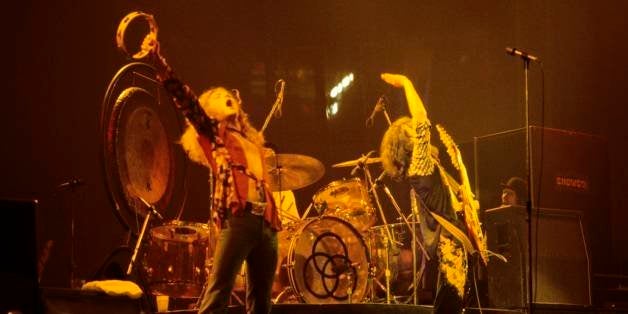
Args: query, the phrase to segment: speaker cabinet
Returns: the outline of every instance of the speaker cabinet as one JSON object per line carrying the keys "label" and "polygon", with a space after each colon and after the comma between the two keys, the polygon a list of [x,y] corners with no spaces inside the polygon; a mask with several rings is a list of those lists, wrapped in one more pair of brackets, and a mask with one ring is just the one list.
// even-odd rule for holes
{"label": "speaker cabinet", "polygon": [[[594,272],[603,272],[605,263],[610,260],[611,243],[610,224],[610,191],[607,142],[599,137],[578,132],[530,126],[529,131],[529,143],[532,208],[552,208],[581,211],[590,251],[592,265]],[[526,178],[526,128],[521,128],[475,138],[472,151],[467,146],[467,164],[474,164],[475,191],[483,208],[494,208],[501,205],[501,183],[506,183],[510,177]]]}
{"label": "speaker cabinet", "polygon": [[[486,210],[485,215],[485,224],[487,233],[489,250],[503,255],[508,259],[507,263],[492,257],[487,267],[488,275],[488,295],[491,306],[505,308],[522,308],[528,305],[528,279],[532,279],[532,302],[538,304],[557,304],[590,305],[590,267],[588,253],[581,220],[581,212],[572,210],[538,209],[532,211],[531,242],[531,251],[528,242],[528,229],[526,207],[511,206]],[[530,251],[532,255],[530,268],[528,255]]]}
{"label": "speaker cabinet", "polygon": [[34,313],[38,304],[38,283],[36,250],[36,232],[35,219],[37,204],[37,200],[14,200],[2,199],[0,203],[0,213],[5,223],[0,229],[0,238],[5,240],[2,247],[2,256],[0,260],[0,313],[6,313],[13,310],[25,313]]}

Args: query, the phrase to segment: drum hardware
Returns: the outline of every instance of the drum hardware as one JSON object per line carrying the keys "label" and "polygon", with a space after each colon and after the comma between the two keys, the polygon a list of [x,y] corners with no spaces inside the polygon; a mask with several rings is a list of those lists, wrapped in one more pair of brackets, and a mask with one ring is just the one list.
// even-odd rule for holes
{"label": "drum hardware", "polygon": [[[384,245],[385,259],[385,275],[386,297],[386,301],[389,305],[390,303],[390,279],[391,275],[390,264],[390,259],[389,255],[390,251],[390,246],[392,239],[388,237],[385,237]],[[390,232],[387,226],[388,225],[385,225],[385,229],[388,233]]]}
{"label": "drum hardware", "polygon": [[158,219],[163,220],[163,218],[155,208],[155,207],[142,198],[138,196],[138,199],[146,205],[148,210],[143,222],[140,233],[136,242],[132,256],[127,269],[126,275],[129,276],[131,275],[135,262],[145,234],[146,229],[148,225],[149,221],[154,214]]}
{"label": "drum hardware", "polygon": [[388,227],[388,223],[385,217],[381,203],[376,188],[377,183],[373,180],[369,169],[365,162],[360,164],[363,171],[364,175],[372,193],[374,199],[379,213],[383,223],[384,223],[383,228],[385,231],[386,236],[385,240],[386,252],[386,267],[385,271],[386,281],[386,303],[389,304],[391,303],[390,289],[390,282],[389,277],[390,269],[388,263],[388,246],[393,238],[391,233]]}
{"label": "drum hardware", "polygon": [[275,201],[279,218],[282,223],[282,225],[301,220],[296,204],[296,200],[293,192],[289,190],[281,191],[272,192],[272,195]]}
{"label": "drum hardware", "polygon": [[[384,278],[385,280],[383,289],[386,293],[386,303],[390,304],[392,300],[391,293],[391,265],[389,265],[391,249],[399,246],[400,244],[393,236],[390,230],[390,226],[386,220],[377,190],[377,188],[381,186],[405,224],[411,230],[412,236],[412,270],[413,274],[412,279],[412,287],[417,287],[417,274],[422,274],[427,263],[422,259],[421,268],[417,269],[416,243],[418,242],[424,257],[430,259],[420,240],[417,239],[416,230],[416,222],[414,218],[411,224],[402,212],[388,187],[381,183],[385,173],[383,171],[374,181],[367,165],[382,161],[377,157],[370,157],[371,152],[360,158],[353,160],[336,164],[332,167],[346,167],[355,166],[353,172],[357,169],[362,169],[369,187],[368,191],[372,195],[383,223],[382,227],[384,231],[383,243],[384,247]],[[417,299],[417,289],[413,290],[413,298],[414,304],[418,304]],[[375,273],[373,282],[381,287],[381,283],[377,279]],[[371,284],[373,300],[375,297],[374,291],[374,286]]]}
{"label": "drum hardware", "polygon": [[[307,208],[303,215],[302,214],[302,219],[306,219],[308,216],[310,211],[313,207],[313,203],[310,203]],[[319,213],[320,215],[320,212]]]}
{"label": "drum hardware", "polygon": [[288,296],[290,294],[294,294],[294,292],[291,286],[285,286],[282,291],[277,295],[273,301],[273,304],[284,303],[286,296]]}
{"label": "drum hardware", "polygon": [[313,200],[315,208],[321,214],[342,218],[350,223],[360,231],[364,232],[375,223],[376,219],[373,207],[366,187],[359,178],[346,179],[334,181],[322,188],[314,195]]}
{"label": "drum hardware", "polygon": [[334,168],[347,167],[352,167],[357,166],[360,162],[366,164],[378,163],[382,161],[380,157],[369,157],[364,159],[360,158],[353,160],[337,163],[331,166]]}
{"label": "drum hardware", "polygon": [[[422,276],[426,266],[426,258],[429,262],[430,257],[422,243],[417,237],[416,232],[416,226],[418,214],[418,202],[413,202],[412,210],[413,212],[411,224],[402,212],[398,204],[389,189],[385,184],[382,184],[384,192],[388,197],[399,215],[411,231],[412,235],[412,243],[411,241],[413,258],[413,280],[412,287],[414,288],[413,293],[413,304],[418,305],[417,283],[418,279],[417,276],[420,272]],[[422,263],[419,272],[417,272],[417,268],[416,247],[418,243],[425,259],[422,259]],[[412,199],[416,201],[416,197],[414,194],[414,190],[412,190]]]}

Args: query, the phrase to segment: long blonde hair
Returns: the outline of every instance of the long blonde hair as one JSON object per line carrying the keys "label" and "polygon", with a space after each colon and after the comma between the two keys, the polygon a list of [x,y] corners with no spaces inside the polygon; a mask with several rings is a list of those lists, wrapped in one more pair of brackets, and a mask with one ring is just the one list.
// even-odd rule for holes
{"label": "long blonde hair", "polygon": [[[260,148],[262,148],[265,142],[264,136],[250,123],[248,116],[242,109],[242,101],[237,90],[229,90],[223,87],[212,87],[203,92],[199,98],[199,105],[209,104],[209,98],[212,93],[220,89],[224,90],[232,94],[237,99],[240,104],[240,110],[236,116],[236,123],[240,128],[243,135]],[[186,128],[180,139],[180,143],[190,159],[193,161],[205,166],[209,166],[209,164],[202,148],[198,142],[198,133],[191,123],[186,121]]]}
{"label": "long blonde hair", "polygon": [[380,155],[383,167],[385,172],[394,179],[398,180],[405,178],[405,173],[410,163],[413,147],[413,140],[416,136],[416,130],[413,129],[412,119],[408,117],[401,117],[389,126],[382,139],[380,146]]}

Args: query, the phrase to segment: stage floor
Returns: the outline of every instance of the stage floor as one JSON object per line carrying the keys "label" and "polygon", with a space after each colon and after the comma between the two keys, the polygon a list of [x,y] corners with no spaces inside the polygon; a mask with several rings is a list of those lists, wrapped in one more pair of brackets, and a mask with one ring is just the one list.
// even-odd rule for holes
{"label": "stage floor", "polygon": [[[135,300],[124,297],[115,297],[93,292],[82,291],[74,289],[52,288],[44,288],[41,292],[44,313],[62,313],[66,314],[79,313],[89,313],[96,314],[105,313],[130,314],[149,313],[147,304],[141,299]],[[380,304],[368,303],[360,304],[279,304],[273,305],[271,314],[312,314],[317,313],[336,314],[433,314],[433,307],[428,305]],[[533,313],[542,314],[575,313],[599,313],[604,314],[609,313],[628,313],[628,308],[607,308],[565,305],[535,304]],[[496,314],[529,313],[523,309],[507,309],[483,308],[481,312],[476,308],[467,308],[464,313],[485,313]],[[245,313],[243,306],[229,307],[228,314],[241,314]],[[171,310],[163,313],[196,313],[196,310]]]}

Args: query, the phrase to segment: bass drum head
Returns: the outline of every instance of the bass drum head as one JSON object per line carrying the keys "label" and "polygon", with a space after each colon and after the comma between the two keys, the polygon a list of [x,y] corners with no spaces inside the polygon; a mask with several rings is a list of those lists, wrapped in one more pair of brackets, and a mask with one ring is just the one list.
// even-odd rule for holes
{"label": "bass drum head", "polygon": [[337,217],[326,216],[318,218],[305,220],[292,239],[288,257],[288,273],[291,286],[302,302],[313,304],[353,303],[363,300],[367,292],[370,260],[369,253],[362,236],[351,224]]}

